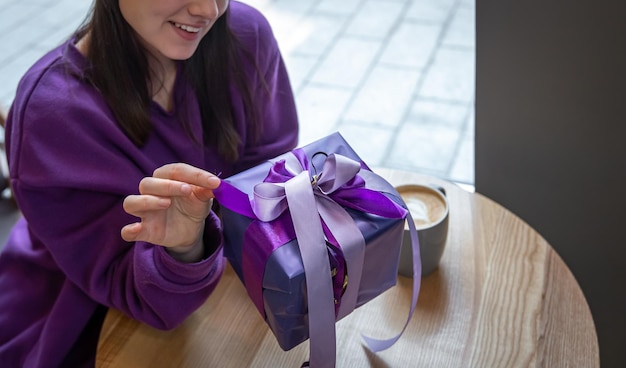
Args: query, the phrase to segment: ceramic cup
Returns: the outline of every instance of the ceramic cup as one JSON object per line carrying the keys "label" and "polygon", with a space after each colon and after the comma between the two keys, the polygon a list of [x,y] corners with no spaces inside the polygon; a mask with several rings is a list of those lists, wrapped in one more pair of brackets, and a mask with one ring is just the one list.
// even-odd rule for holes
{"label": "ceramic cup", "polygon": [[[403,185],[396,188],[410,211],[418,233],[422,266],[422,276],[426,276],[436,270],[444,251],[448,233],[449,207],[444,188],[422,185]],[[401,251],[398,271],[401,276],[413,277],[412,251],[410,233],[407,225],[405,225],[403,240]]]}

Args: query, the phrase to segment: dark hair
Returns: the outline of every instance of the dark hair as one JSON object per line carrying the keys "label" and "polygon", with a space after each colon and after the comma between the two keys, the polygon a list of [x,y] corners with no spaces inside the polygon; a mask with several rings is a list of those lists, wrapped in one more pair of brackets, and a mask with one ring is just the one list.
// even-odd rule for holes
{"label": "dark hair", "polygon": [[[93,66],[85,76],[102,94],[111,108],[122,130],[138,146],[143,145],[152,129],[149,109],[152,100],[151,91],[147,86],[152,85],[151,76],[148,60],[151,56],[140,43],[134,31],[122,16],[117,0],[95,0],[88,20],[77,33],[78,38],[90,33],[87,56]],[[234,120],[230,99],[230,83],[234,82],[244,99],[245,113],[252,136],[258,138],[261,129],[260,120],[252,102],[252,93],[243,79],[240,64],[240,57],[252,57],[240,47],[240,43],[229,27],[229,7],[202,39],[196,51],[191,58],[183,62],[185,74],[192,85],[197,97],[202,120],[204,135],[204,142],[217,148],[218,153],[228,160],[235,162],[238,157],[238,149],[241,139],[235,128]],[[183,125],[191,137],[191,132],[187,119],[182,114]],[[192,137],[198,143],[198,137]]]}

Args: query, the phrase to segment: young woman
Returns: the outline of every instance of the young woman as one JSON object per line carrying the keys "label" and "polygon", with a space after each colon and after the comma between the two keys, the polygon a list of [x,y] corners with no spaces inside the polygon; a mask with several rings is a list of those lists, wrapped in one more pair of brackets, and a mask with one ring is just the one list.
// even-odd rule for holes
{"label": "young woman", "polygon": [[219,177],[226,177],[293,148],[297,142],[297,119],[291,88],[279,50],[267,21],[257,11],[242,3],[224,0],[95,0],[89,19],[69,41],[44,56],[23,77],[7,120],[6,139],[12,189],[24,217],[16,224],[0,257],[0,367],[76,367],[93,365],[99,331],[107,308],[116,308],[138,320],[163,330],[175,327],[203,303],[215,287],[224,268],[219,219],[211,212],[212,192],[219,184]]}

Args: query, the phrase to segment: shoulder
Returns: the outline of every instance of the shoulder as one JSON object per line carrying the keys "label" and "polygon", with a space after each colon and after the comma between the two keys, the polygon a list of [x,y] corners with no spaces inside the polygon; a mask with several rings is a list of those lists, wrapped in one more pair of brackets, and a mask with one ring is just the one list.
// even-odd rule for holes
{"label": "shoulder", "polygon": [[53,51],[42,58],[27,71],[17,88],[16,95],[7,118],[6,141],[12,175],[16,176],[28,167],[35,168],[41,172],[52,171],[55,159],[69,161],[73,157],[80,157],[86,152],[89,145],[93,146],[98,141],[111,140],[110,135],[119,132],[112,114],[105,101],[98,91],[80,77],[80,70],[66,53],[66,47]]}
{"label": "shoulder", "polygon": [[64,52],[64,46],[59,46],[43,56],[31,66],[21,78],[16,91],[16,95],[13,104],[13,109],[22,109],[30,100],[33,94],[41,90],[40,86],[53,86],[58,84],[61,80],[65,63]]}
{"label": "shoulder", "polygon": [[230,1],[230,16],[229,21],[232,28],[236,31],[255,31],[263,33],[267,32],[271,32],[271,28],[267,19],[259,10],[247,4],[236,1]]}
{"label": "shoulder", "polygon": [[256,49],[254,51],[266,49],[277,49],[276,41],[270,24],[264,15],[258,10],[249,5],[235,1],[230,1],[230,12],[229,25],[234,34],[249,48]]}
{"label": "shoulder", "polygon": [[[77,118],[76,110],[96,107],[100,110],[108,110],[100,93],[83,79],[84,69],[88,62],[78,51],[75,47],[71,46],[68,42],[53,50],[44,56],[27,71],[19,83],[11,110],[11,123],[21,127],[25,125],[34,124],[48,125],[53,122],[61,122]],[[43,125],[40,129],[46,129]]]}
{"label": "shoulder", "polygon": [[30,115],[52,117],[69,105],[84,105],[90,100],[87,91],[94,89],[82,77],[87,61],[68,41],[45,55],[29,68],[20,81],[12,106],[12,119],[14,123],[23,121],[25,115]]}

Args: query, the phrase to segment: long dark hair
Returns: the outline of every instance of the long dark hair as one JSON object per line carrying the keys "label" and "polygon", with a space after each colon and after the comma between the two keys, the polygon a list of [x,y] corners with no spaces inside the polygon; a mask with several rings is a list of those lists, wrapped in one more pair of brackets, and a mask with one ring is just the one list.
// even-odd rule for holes
{"label": "long dark hair", "polygon": [[[126,134],[139,147],[144,144],[152,129],[149,109],[152,99],[151,90],[148,86],[152,84],[148,58],[151,57],[138,40],[133,30],[122,16],[117,0],[95,0],[87,21],[76,33],[79,38],[90,34],[87,52],[87,56],[92,65],[86,77],[102,94],[111,108],[120,126]],[[238,157],[238,149],[241,139],[235,128],[234,120],[230,99],[230,85],[233,81],[243,97],[248,128],[253,137],[258,137],[261,129],[259,114],[254,108],[252,101],[252,93],[244,80],[241,70],[240,57],[252,57],[243,50],[228,24],[230,6],[203,38],[193,56],[189,59],[183,62],[185,74],[189,76],[199,102],[204,134],[204,142],[217,148],[218,153],[228,160],[235,162]],[[187,120],[182,116],[185,129],[190,132]],[[191,137],[197,142],[199,137]]]}

